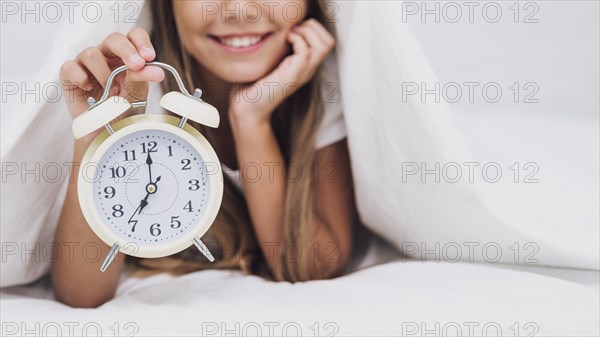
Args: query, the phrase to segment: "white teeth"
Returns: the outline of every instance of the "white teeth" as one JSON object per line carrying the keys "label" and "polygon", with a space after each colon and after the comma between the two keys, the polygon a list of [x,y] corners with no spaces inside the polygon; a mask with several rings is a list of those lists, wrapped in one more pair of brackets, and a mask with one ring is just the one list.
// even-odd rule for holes
{"label": "white teeth", "polygon": [[255,45],[256,44],[261,41],[261,37],[232,37],[234,38],[220,39],[220,40],[223,44],[236,48],[244,48]]}

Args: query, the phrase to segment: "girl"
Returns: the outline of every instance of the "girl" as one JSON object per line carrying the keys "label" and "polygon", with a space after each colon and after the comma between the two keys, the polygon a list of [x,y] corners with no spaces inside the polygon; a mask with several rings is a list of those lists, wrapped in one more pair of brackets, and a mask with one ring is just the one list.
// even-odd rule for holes
{"label": "girl", "polygon": [[[56,233],[56,244],[74,243],[71,256],[54,261],[51,272],[53,285],[57,300],[75,307],[95,307],[113,298],[125,263],[129,262],[147,270],[164,271],[179,274],[207,268],[237,268],[275,280],[292,282],[334,277],[343,272],[351,252],[351,228],[356,215],[346,140],[324,135],[324,100],[318,95],[324,67],[320,67],[336,43],[332,31],[324,25],[327,21],[322,3],[311,0],[297,0],[278,3],[258,1],[149,1],[154,27],[150,35],[139,27],[126,34],[111,33],[100,45],[83,50],[74,60],[65,62],[60,72],[69,111],[73,118],[87,109],[87,96],[100,96],[111,70],[125,63],[130,70],[118,77],[110,95],[121,95],[132,101],[145,100],[148,92],[148,82],[160,82],[165,92],[177,90],[174,80],[158,67],[145,66],[145,62],[157,60],[170,64],[186,79],[188,88],[204,88],[203,99],[217,108],[221,116],[221,126],[215,130],[195,125],[214,146],[223,166],[241,172],[238,184],[225,174],[225,190],[222,205],[214,224],[204,237],[218,261],[211,264],[193,247],[173,256],[160,259],[138,259],[119,255],[105,273],[100,272],[101,259],[91,262],[82,248],[90,242],[101,248],[104,257],[110,248],[100,241],[86,223],[78,203],[75,178],[70,183]],[[75,142],[74,161],[79,163],[89,144],[101,129]],[[258,163],[261,174],[243,168]]]}

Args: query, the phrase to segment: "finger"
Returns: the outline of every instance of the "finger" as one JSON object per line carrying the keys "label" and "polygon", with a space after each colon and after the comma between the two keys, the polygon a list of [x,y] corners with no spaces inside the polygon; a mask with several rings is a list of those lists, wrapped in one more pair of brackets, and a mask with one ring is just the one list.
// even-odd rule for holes
{"label": "finger", "polygon": [[292,28],[292,31],[304,37],[309,47],[310,48],[317,47],[321,45],[324,45],[320,38],[318,36],[314,29],[308,26],[304,25],[300,25]]}
{"label": "finger", "polygon": [[290,31],[287,38],[292,45],[294,53],[286,57],[279,65],[273,75],[277,77],[282,81],[300,81],[302,76],[300,76],[306,69],[308,67],[310,60],[310,50],[304,38],[299,34]]}
{"label": "finger", "polygon": [[323,24],[314,19],[309,19],[311,20],[307,20],[307,25],[313,27],[319,36],[329,48],[333,48],[335,45],[335,39],[331,33],[327,30]]}
{"label": "finger", "polygon": [[148,92],[148,82],[161,82],[164,78],[164,71],[160,68],[147,66],[138,71],[128,71],[125,76],[124,81],[122,81],[122,88],[120,94],[122,96],[129,100],[137,101],[146,99]]}
{"label": "finger", "polygon": [[[143,28],[136,27],[129,32],[127,36],[132,43],[137,49],[139,53],[145,60],[147,62],[154,60],[156,56],[156,52],[152,45],[151,40],[147,32]],[[132,81],[142,81],[161,82],[165,76],[164,69],[157,67],[143,67],[140,72],[130,71],[128,79]]]}
{"label": "finger", "polygon": [[145,61],[139,53],[131,41],[123,35],[119,33],[112,33],[99,46],[100,51],[107,57],[116,57],[122,60],[123,63],[129,68],[133,70],[139,70],[145,65]]}
{"label": "finger", "polygon": [[138,82],[142,81],[147,82],[147,81],[154,82],[160,82],[164,80],[165,74],[162,68],[151,66],[147,66],[138,71],[128,71],[127,76],[128,76],[128,80]]}
{"label": "finger", "polygon": [[83,51],[77,56],[77,60],[88,70],[99,84],[104,88],[110,75],[111,71],[108,65],[105,57],[99,49],[91,47],[93,48],[88,48]]}
{"label": "finger", "polygon": [[83,90],[90,91],[93,87],[93,83],[91,83],[88,74],[85,70],[82,65],[75,61],[69,60],[62,65],[60,71],[60,75],[61,83],[65,89],[70,90],[78,87]]}
{"label": "finger", "polygon": [[314,20],[311,19],[304,22],[303,24],[293,27],[292,30],[301,34],[306,37],[311,47],[316,46],[325,46],[326,44],[324,38],[320,36],[321,33],[316,30],[315,26],[310,23]]}
{"label": "finger", "polygon": [[330,50],[325,43],[319,36],[317,32],[314,27],[308,26],[299,26],[294,28],[294,31],[302,35],[305,39],[311,50],[311,62],[320,62],[327,54]]}
{"label": "finger", "polygon": [[152,61],[156,57],[156,53],[153,47],[149,36],[147,32],[142,28],[136,27],[129,32],[127,36],[137,50],[139,54],[143,57],[146,62]]}
{"label": "finger", "polygon": [[292,47],[294,54],[299,55],[299,56],[307,59],[308,58],[310,54],[310,50],[308,45],[304,37],[301,35],[292,31],[290,31],[287,36],[287,40],[292,44]]}
{"label": "finger", "polygon": [[[256,83],[256,85],[261,86],[267,83],[273,82],[278,83],[296,84],[292,89],[303,83],[302,75],[307,67],[310,54],[307,43],[301,35],[290,31],[287,36],[287,40],[291,43],[294,53],[284,58],[274,71]],[[282,86],[277,86],[276,91],[274,104],[279,104],[282,100],[283,94],[281,94]],[[290,88],[288,87],[288,93],[290,93]]]}

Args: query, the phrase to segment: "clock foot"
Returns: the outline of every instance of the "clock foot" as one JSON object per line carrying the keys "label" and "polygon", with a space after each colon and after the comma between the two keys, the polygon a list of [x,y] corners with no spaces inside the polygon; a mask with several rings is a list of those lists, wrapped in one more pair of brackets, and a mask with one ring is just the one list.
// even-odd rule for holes
{"label": "clock foot", "polygon": [[100,269],[102,273],[103,272],[107,269],[110,264],[114,259],[118,251],[119,245],[116,243],[114,243]]}
{"label": "clock foot", "polygon": [[193,242],[195,245],[200,251],[210,262],[214,262],[215,259],[209,250],[203,242],[198,237],[194,237],[193,240]]}

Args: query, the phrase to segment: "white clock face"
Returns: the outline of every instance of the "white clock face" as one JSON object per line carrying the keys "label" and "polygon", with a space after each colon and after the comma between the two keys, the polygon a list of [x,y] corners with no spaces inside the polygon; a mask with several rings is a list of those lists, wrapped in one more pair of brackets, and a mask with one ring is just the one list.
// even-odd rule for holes
{"label": "white clock face", "polygon": [[98,171],[92,188],[94,201],[98,213],[107,228],[125,241],[135,243],[140,246],[157,246],[166,245],[187,235],[194,230],[206,212],[210,194],[210,181],[207,176],[209,168],[195,148],[184,139],[170,132],[159,130],[144,130],[131,133],[118,140],[106,151],[98,163]]}

